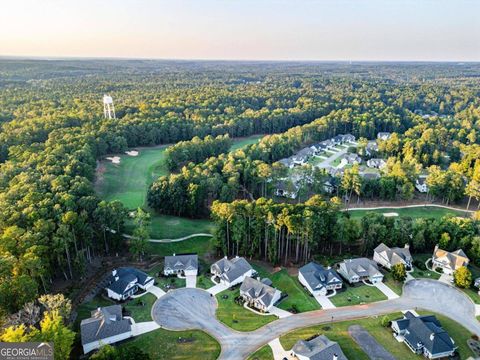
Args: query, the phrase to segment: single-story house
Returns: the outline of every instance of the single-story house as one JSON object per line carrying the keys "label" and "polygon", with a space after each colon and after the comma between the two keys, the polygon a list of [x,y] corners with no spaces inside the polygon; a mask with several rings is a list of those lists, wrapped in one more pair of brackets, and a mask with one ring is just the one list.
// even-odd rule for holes
{"label": "single-story house", "polygon": [[386,165],[386,163],[384,159],[376,158],[372,158],[367,161],[367,166],[371,168],[375,168],[380,169],[384,168]]}
{"label": "single-story house", "polygon": [[392,321],[391,326],[395,337],[406,344],[413,353],[420,354],[429,359],[445,358],[453,355],[457,347],[452,339],[449,335],[442,327],[440,323],[434,315],[417,316],[411,312],[406,312],[403,319]]}
{"label": "single-story house", "polygon": [[91,317],[82,320],[80,325],[81,341],[84,353],[86,354],[93,350],[97,349],[106,344],[112,344],[124,340],[133,336],[130,320],[122,316],[122,307],[119,305],[106,306],[108,307],[99,308],[91,312]]}
{"label": "single-story house", "polygon": [[350,284],[355,283],[362,281],[367,280],[372,283],[377,283],[383,281],[383,274],[379,270],[375,262],[367,258],[357,258],[353,259],[348,259],[338,264],[338,273],[344,277]]}
{"label": "single-story house", "polygon": [[377,135],[377,139],[382,140],[384,141],[389,139],[391,137],[391,133],[389,132],[379,132]]}
{"label": "single-story house", "polygon": [[452,275],[454,271],[463,266],[468,266],[469,262],[469,259],[464,252],[460,249],[454,252],[449,252],[441,249],[436,245],[433,252],[432,261],[432,267],[442,268],[444,273]]}
{"label": "single-story house", "polygon": [[301,284],[307,288],[312,295],[326,295],[328,291],[330,291],[342,288],[343,284],[341,278],[335,270],[331,268],[326,268],[314,262],[310,262],[299,269],[298,278]]}
{"label": "single-story house", "polygon": [[292,199],[296,199],[297,198],[299,189],[298,188],[294,183],[290,181],[281,180],[277,182],[275,189],[275,195],[277,196],[284,197]]}
{"label": "single-story house", "polygon": [[219,278],[221,283],[227,286],[232,286],[237,284],[243,282],[246,277],[251,277],[254,271],[250,264],[242,257],[236,257],[230,260],[226,256],[215,263],[211,265],[211,273],[215,276]]}
{"label": "single-story house", "polygon": [[178,255],[174,254],[173,256],[166,256],[164,264],[164,275],[168,276],[171,275],[197,275],[198,271],[198,254],[186,254]]}
{"label": "single-story house", "polygon": [[344,354],[341,348],[337,342],[333,342],[324,335],[320,335],[308,340],[300,340],[296,342],[291,351],[292,356],[293,356],[300,360],[348,360]]}
{"label": "single-story house", "polygon": [[417,178],[415,183],[415,187],[419,192],[423,193],[427,193],[428,191],[428,187],[426,181],[427,176],[423,175],[422,175]]}
{"label": "single-story house", "polygon": [[108,297],[119,301],[126,300],[136,293],[138,289],[146,290],[154,285],[154,278],[139,270],[134,268],[124,267],[125,268],[114,269],[110,278],[109,284],[106,288]]}
{"label": "single-story house", "polygon": [[386,246],[383,242],[374,249],[374,253],[373,260],[382,266],[391,269],[395,265],[400,263],[404,264],[407,270],[412,269],[412,257],[409,249],[409,245],[407,244],[402,248],[397,247],[391,248]]}
{"label": "single-story house", "polygon": [[281,292],[271,286],[272,282],[267,278],[260,280],[262,281],[246,276],[240,288],[240,295],[247,303],[250,306],[264,312],[268,312],[281,298]]}

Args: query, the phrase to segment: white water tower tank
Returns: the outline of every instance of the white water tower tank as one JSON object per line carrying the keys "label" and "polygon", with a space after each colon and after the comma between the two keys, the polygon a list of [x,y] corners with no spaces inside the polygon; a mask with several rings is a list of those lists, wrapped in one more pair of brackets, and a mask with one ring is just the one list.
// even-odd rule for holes
{"label": "white water tower tank", "polygon": [[110,119],[114,119],[116,118],[114,106],[112,97],[108,95],[105,94],[103,98],[104,110],[104,117]]}

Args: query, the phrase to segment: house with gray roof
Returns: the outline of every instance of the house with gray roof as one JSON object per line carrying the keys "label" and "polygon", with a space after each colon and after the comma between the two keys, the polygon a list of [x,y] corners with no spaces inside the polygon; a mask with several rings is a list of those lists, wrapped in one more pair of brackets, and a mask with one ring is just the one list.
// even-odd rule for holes
{"label": "house with gray roof", "polygon": [[154,285],[154,279],[147,274],[135,268],[124,267],[113,270],[109,280],[109,283],[106,288],[108,297],[120,301],[126,300],[136,293],[139,289],[146,290]]}
{"label": "house with gray roof", "polygon": [[250,264],[242,257],[236,257],[229,260],[226,256],[212,265],[210,270],[213,275],[218,278],[219,282],[229,287],[243,282],[246,277],[251,277],[254,271]]}
{"label": "house with gray roof", "polygon": [[397,247],[391,248],[386,246],[383,242],[374,249],[374,253],[373,260],[383,267],[390,269],[395,265],[401,263],[402,265],[403,263],[407,270],[412,269],[412,262],[413,260],[409,249],[409,245],[407,244],[402,248]]}
{"label": "house with gray roof", "polygon": [[324,335],[320,335],[308,340],[300,340],[296,342],[291,351],[291,354],[295,357],[300,360],[348,360],[338,343],[334,342],[329,339]]}
{"label": "house with gray roof", "polygon": [[275,195],[281,197],[289,198],[292,199],[296,199],[298,195],[299,189],[297,185],[292,181],[288,179],[282,179],[284,180],[279,180],[276,184],[275,191]]}
{"label": "house with gray roof", "polygon": [[240,288],[240,296],[246,301],[248,305],[258,310],[263,312],[267,312],[280,300],[281,296],[281,292],[271,286],[272,282],[268,279],[262,279],[261,281],[250,277],[245,277],[245,278]]}
{"label": "house with gray roof", "polygon": [[379,270],[375,262],[367,258],[357,258],[353,259],[348,259],[338,264],[338,273],[343,277],[351,284],[356,283],[362,281],[368,281],[372,283],[377,283],[383,281],[383,274]]}
{"label": "house with gray roof", "polygon": [[356,164],[360,164],[362,161],[361,157],[357,154],[353,153],[346,153],[343,158],[347,161],[347,163],[351,165]]}
{"label": "house with gray roof", "polygon": [[309,147],[308,147],[299,151],[294,155],[292,156],[293,164],[296,165],[301,165],[299,166],[306,164],[309,159],[315,154],[315,151]]}
{"label": "house with gray roof", "polygon": [[294,166],[293,160],[290,156],[289,158],[285,158],[278,161],[279,163],[288,168],[293,168]]}
{"label": "house with gray roof", "polygon": [[428,359],[432,359],[445,358],[453,355],[457,347],[454,341],[442,327],[440,323],[434,315],[419,316],[409,311],[405,313],[404,318],[396,321],[392,321],[391,325],[394,335],[398,341],[403,341],[411,351],[417,354],[421,354]]}
{"label": "house with gray roof", "polygon": [[378,145],[376,141],[369,141],[365,149],[365,154],[369,156],[371,156],[375,154],[379,151],[379,149]]}
{"label": "house with gray roof", "polygon": [[122,307],[119,305],[106,306],[108,307],[99,308],[91,312],[91,317],[82,320],[80,325],[81,341],[84,353],[86,354],[93,350],[97,349],[106,344],[112,344],[124,340],[133,336],[132,329],[132,325],[130,319],[124,318],[122,315]]}
{"label": "house with gray roof", "polygon": [[415,184],[415,188],[421,193],[427,193],[428,191],[428,186],[426,181],[427,177],[426,175],[421,175],[416,179]]}
{"label": "house with gray roof", "polygon": [[310,262],[299,269],[298,278],[301,284],[307,288],[309,292],[315,295],[319,295],[324,296],[330,291],[336,290],[342,288],[343,282],[337,272],[331,268],[326,268],[314,262]]}
{"label": "house with gray roof", "polygon": [[168,276],[171,275],[180,275],[184,276],[189,275],[197,275],[198,271],[198,254],[183,254],[179,255],[173,254],[173,256],[166,256],[164,264],[164,275]]}
{"label": "house with gray roof", "polygon": [[372,158],[367,161],[367,166],[371,168],[375,168],[380,169],[384,168],[386,165],[386,163],[384,159],[378,158]]}
{"label": "house with gray roof", "polygon": [[389,132],[379,132],[377,135],[377,139],[382,140],[384,141],[389,139],[391,137],[391,133]]}

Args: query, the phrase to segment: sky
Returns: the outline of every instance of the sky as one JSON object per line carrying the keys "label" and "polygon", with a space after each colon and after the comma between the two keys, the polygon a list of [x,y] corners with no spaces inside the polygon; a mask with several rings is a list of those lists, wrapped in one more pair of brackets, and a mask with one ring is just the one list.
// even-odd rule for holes
{"label": "sky", "polygon": [[112,57],[135,58],[256,60],[318,60],[375,61],[380,60],[399,61],[480,61],[480,0],[101,0],[0,0],[0,56],[83,57]]}

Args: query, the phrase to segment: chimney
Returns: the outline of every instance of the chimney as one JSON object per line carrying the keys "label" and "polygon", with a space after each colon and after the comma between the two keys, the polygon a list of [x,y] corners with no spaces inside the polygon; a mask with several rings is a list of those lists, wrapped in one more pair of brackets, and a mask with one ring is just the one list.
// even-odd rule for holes
{"label": "chimney", "polygon": [[227,259],[227,256],[224,256],[224,259]]}
{"label": "chimney", "polygon": [[433,332],[430,336],[430,340],[433,341],[435,336],[435,335]]}
{"label": "chimney", "polygon": [[175,252],[174,254],[173,252],[173,256],[176,256]]}
{"label": "chimney", "polygon": [[436,246],[435,244],[434,253],[436,253],[439,248],[438,243]]}
{"label": "chimney", "polygon": [[112,276],[114,276],[114,278],[117,274],[117,270],[115,268],[112,272]]}
{"label": "chimney", "polygon": [[404,246],[405,249],[409,249],[409,245],[407,242]]}
{"label": "chimney", "polygon": [[333,354],[333,360],[338,360],[338,356],[335,352],[335,354]]}

